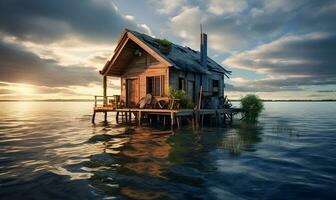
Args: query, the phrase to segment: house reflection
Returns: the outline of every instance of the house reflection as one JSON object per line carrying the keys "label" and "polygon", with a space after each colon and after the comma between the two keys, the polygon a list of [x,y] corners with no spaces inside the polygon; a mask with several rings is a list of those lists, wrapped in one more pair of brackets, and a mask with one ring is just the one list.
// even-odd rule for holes
{"label": "house reflection", "polygon": [[[244,151],[253,151],[256,143],[261,142],[260,135],[262,131],[262,126],[254,124],[241,123],[237,126],[222,128],[210,128],[197,131],[190,129],[178,130],[175,134],[165,131],[160,132],[151,128],[139,127],[133,127],[126,129],[123,133],[110,135],[108,130],[99,136],[95,135],[88,142],[101,146],[100,151],[90,157],[89,167],[96,169],[91,171],[94,175],[89,179],[92,186],[105,195],[116,196],[125,196],[129,198],[146,199],[165,199],[174,198],[174,195],[170,194],[168,186],[171,181],[175,182],[186,181],[198,188],[202,186],[206,180],[201,174],[204,172],[216,171],[215,157],[212,157],[210,152],[214,152],[220,149],[224,149],[234,156],[239,156]],[[198,169],[198,172],[193,170],[194,175],[189,176],[185,171],[185,167]]]}
{"label": "house reflection", "polygon": [[153,133],[151,129],[146,129],[143,128],[139,129],[135,129],[135,131],[132,135],[128,144],[128,148],[126,148],[120,152],[123,156],[130,158],[131,162],[127,162],[122,166],[137,173],[143,173],[158,177],[161,176],[162,172],[169,164],[166,158],[168,157],[171,147],[166,141],[169,136],[165,132],[161,132],[164,134],[163,136],[158,132]]}
{"label": "house reflection", "polygon": [[146,199],[169,198],[169,196],[166,192],[153,189],[148,185],[145,184],[151,179],[157,181],[163,180],[166,178],[162,174],[171,163],[166,158],[168,157],[171,147],[166,141],[171,132],[163,131],[164,132],[156,131],[154,133],[153,129],[140,127],[142,128],[133,127],[125,130],[123,134],[116,135],[112,137],[107,134],[99,135],[100,136],[95,135],[88,141],[91,142],[95,141],[100,143],[102,147],[102,151],[99,153],[90,157],[91,163],[91,167],[105,167],[105,170],[94,172],[95,175],[90,178],[90,181],[93,187],[107,195],[116,196],[121,195],[129,198]]}

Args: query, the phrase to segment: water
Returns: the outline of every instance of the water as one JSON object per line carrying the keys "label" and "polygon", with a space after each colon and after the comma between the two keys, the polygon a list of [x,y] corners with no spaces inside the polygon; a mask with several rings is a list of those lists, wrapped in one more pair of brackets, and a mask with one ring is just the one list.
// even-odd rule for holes
{"label": "water", "polygon": [[[153,128],[141,128],[129,126],[115,125],[111,116],[112,123],[108,125],[100,123],[93,125],[89,122],[93,103],[35,102],[9,102],[0,104],[0,199],[178,199],[331,199],[336,196],[336,121],[336,104],[331,102],[317,103],[313,102],[309,103],[265,103],[266,108],[257,124],[247,124],[237,121],[231,126],[216,128],[209,127],[196,131],[189,127],[184,127],[172,134]],[[102,115],[98,115],[97,122],[102,121]]]}

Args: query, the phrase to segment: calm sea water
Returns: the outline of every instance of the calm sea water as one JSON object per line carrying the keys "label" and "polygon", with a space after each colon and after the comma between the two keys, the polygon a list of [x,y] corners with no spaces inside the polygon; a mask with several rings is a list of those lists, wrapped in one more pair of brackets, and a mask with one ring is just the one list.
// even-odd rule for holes
{"label": "calm sea water", "polygon": [[[33,102],[0,103],[0,199],[152,199],[332,199],[336,197],[336,103],[329,102],[319,103],[315,102],[307,103],[265,103],[266,108],[257,124],[246,124],[237,120],[233,125],[219,128],[209,127],[197,131],[187,126],[171,134],[154,128],[114,125],[114,117],[110,116],[111,124],[107,125],[100,123],[92,126],[90,119],[93,103]],[[102,116],[98,114],[97,122],[102,121]]]}

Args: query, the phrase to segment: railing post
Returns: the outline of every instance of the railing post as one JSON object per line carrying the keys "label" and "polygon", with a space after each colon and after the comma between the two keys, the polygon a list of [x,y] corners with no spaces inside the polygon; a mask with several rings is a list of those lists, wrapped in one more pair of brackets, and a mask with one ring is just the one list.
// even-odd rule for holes
{"label": "railing post", "polygon": [[106,106],[107,104],[107,76],[103,76],[103,97],[104,95],[103,100],[103,106]]}
{"label": "railing post", "polygon": [[94,104],[96,108],[97,106],[97,96],[95,96],[95,103]]}

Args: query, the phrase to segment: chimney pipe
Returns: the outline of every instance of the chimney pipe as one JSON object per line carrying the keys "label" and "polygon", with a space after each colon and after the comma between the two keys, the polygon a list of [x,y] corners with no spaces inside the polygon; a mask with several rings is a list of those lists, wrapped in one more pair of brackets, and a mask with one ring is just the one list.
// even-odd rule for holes
{"label": "chimney pipe", "polygon": [[201,63],[202,67],[207,68],[207,34],[203,33],[201,33],[201,38],[200,49]]}

